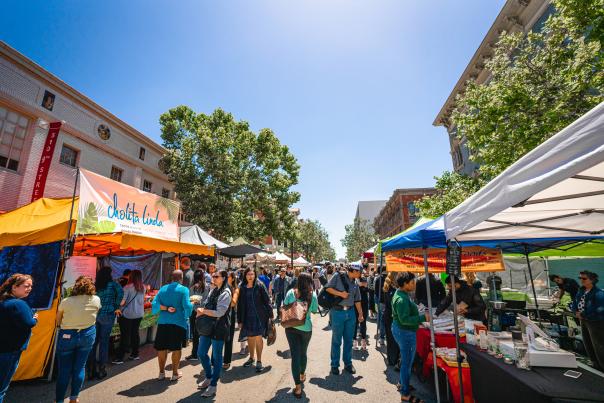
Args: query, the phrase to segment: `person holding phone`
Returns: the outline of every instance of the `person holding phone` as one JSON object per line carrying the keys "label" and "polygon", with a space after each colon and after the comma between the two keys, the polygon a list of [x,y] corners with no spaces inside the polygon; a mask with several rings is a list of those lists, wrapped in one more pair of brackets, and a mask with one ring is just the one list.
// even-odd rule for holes
{"label": "person holding phone", "polygon": [[27,348],[33,327],[37,324],[38,314],[33,311],[23,299],[27,298],[31,292],[33,285],[32,277],[24,274],[12,274],[0,287],[0,326],[4,331],[0,331],[0,403],[3,401],[11,381],[17,369],[22,352]]}

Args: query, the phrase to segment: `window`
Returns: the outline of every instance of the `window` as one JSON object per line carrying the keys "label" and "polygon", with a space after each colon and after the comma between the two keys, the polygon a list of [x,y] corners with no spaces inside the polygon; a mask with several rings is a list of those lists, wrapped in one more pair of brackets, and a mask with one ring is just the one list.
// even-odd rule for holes
{"label": "window", "polygon": [[152,192],[152,183],[150,181],[144,180],[143,183],[143,189],[141,190],[148,192]]}
{"label": "window", "polygon": [[60,162],[64,164],[68,165],[72,167],[76,167],[77,163],[77,159],[78,151],[64,144],[63,145],[60,157]]}
{"label": "window", "polygon": [[122,180],[123,169],[121,169],[115,166],[112,166],[111,171],[111,179],[112,179],[118,182],[121,182]]}
{"label": "window", "polygon": [[139,158],[140,160],[144,160],[145,159],[145,155],[146,151],[145,148],[141,147],[140,146],[139,153]]}
{"label": "window", "polygon": [[22,151],[29,121],[26,117],[0,106],[0,167],[9,169],[14,171],[18,171],[18,166]]}
{"label": "window", "polygon": [[162,197],[166,198],[170,198],[170,190],[165,188],[162,188]]}
{"label": "window", "polygon": [[415,217],[417,213],[417,209],[414,203],[415,202],[408,202],[407,207],[410,219]]}

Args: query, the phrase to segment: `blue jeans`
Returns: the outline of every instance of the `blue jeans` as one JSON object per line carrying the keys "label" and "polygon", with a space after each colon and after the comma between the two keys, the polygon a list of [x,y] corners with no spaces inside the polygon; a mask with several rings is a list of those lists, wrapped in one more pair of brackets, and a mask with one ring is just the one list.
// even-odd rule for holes
{"label": "blue jeans", "polygon": [[406,396],[410,395],[410,381],[412,366],[415,357],[416,347],[416,331],[407,330],[401,329],[396,323],[392,323],[392,333],[394,338],[399,346],[401,358],[400,377],[401,391],[401,395]]}
{"label": "blue jeans", "polygon": [[17,369],[22,352],[20,349],[19,351],[0,353],[0,403],[4,401],[5,396],[10,384],[11,380],[15,373]]}
{"label": "blue jeans", "polygon": [[383,303],[379,303],[377,316],[377,322],[379,338],[383,340],[386,338],[386,331],[385,318],[384,320],[385,314],[385,304]]}
{"label": "blue jeans", "polygon": [[86,329],[80,330],[60,330],[58,335],[57,348],[58,372],[56,388],[56,402],[63,402],[70,382],[71,380],[71,390],[70,399],[73,400],[77,399],[84,381],[86,362],[94,344],[96,333],[96,326],[94,325]]}
{"label": "blue jeans", "polygon": [[[223,354],[224,340],[214,340],[206,336],[201,336],[199,340],[198,356],[204,369],[206,378],[211,380],[211,386],[217,386],[217,383],[220,376],[223,363]],[[212,354],[211,361],[208,354],[210,347],[212,347]]]}
{"label": "blue jeans", "polygon": [[[109,350],[110,336],[115,320],[115,313],[109,314],[98,314],[96,322],[96,336],[94,346],[91,353],[91,358],[93,363],[98,363],[103,365],[109,363]],[[98,361],[96,358],[97,347],[98,349]]]}
{"label": "blue jeans", "polygon": [[352,349],[356,318],[353,306],[351,309],[345,310],[330,310],[331,314],[332,342],[331,340],[331,367],[339,367],[341,346],[343,341],[343,361],[345,366],[349,366],[352,365]]}

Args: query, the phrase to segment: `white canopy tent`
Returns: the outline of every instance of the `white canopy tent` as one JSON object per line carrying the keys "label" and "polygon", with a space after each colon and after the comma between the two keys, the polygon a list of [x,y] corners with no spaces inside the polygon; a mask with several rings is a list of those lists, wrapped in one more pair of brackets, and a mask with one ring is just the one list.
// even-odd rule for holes
{"label": "white canopy tent", "polygon": [[304,258],[304,257],[300,256],[294,260],[294,266],[307,266],[311,264]]}
{"label": "white canopy tent", "polygon": [[188,225],[179,227],[180,235],[180,241],[182,242],[194,244],[200,244],[212,246],[216,246],[218,248],[225,248],[229,246],[229,245],[213,237],[197,225]]}
{"label": "white canopy tent", "polygon": [[270,258],[276,263],[287,263],[291,261],[290,257],[283,253],[276,251]]}
{"label": "white canopy tent", "polygon": [[461,241],[481,240],[568,239],[604,238],[604,103],[602,103],[520,159],[479,191],[444,216],[446,238]]}

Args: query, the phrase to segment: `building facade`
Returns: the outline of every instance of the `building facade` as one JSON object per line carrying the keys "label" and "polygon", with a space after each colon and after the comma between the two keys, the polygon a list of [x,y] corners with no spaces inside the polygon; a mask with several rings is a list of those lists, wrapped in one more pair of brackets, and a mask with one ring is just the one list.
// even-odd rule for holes
{"label": "building facade", "polygon": [[490,75],[489,71],[485,69],[485,63],[492,56],[494,48],[502,32],[517,32],[540,31],[548,17],[555,11],[549,0],[507,0],[505,4],[448,97],[435,119],[432,125],[445,127],[449,136],[450,150],[454,171],[471,176],[475,173],[478,165],[470,159],[471,151],[467,146],[463,133],[458,133],[457,128],[450,118],[455,106],[456,95],[463,94],[468,81],[473,80],[480,84],[488,82]]}
{"label": "building facade", "polygon": [[358,201],[357,208],[355,216],[355,221],[359,220],[364,220],[368,221],[370,225],[373,225],[375,219],[386,204],[388,200],[375,200],[371,201]]}
{"label": "building facade", "polygon": [[401,232],[415,223],[419,217],[419,212],[414,203],[425,196],[433,195],[437,191],[433,188],[409,188],[407,189],[397,189],[390,198],[375,219],[373,224],[376,232],[382,240],[383,239],[392,236]]}
{"label": "building facade", "polygon": [[0,195],[0,211],[7,211],[29,203],[42,153],[51,122],[63,121],[52,157],[43,196],[52,198],[71,197],[74,188],[76,168],[80,167],[149,192],[174,199],[173,187],[160,169],[158,164],[165,151],[162,147],[17,51],[0,41]]}

